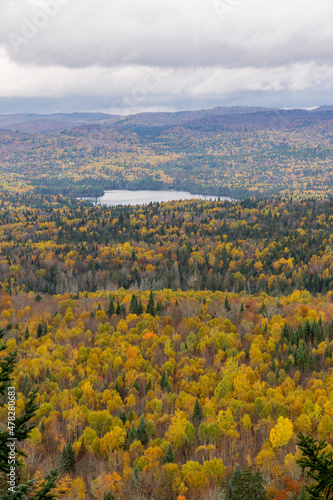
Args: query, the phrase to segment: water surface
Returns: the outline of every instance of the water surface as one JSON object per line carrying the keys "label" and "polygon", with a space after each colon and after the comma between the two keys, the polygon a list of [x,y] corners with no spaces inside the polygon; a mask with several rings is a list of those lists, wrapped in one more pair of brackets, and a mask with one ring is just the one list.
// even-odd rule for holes
{"label": "water surface", "polygon": [[[166,202],[176,200],[198,199],[216,201],[219,197],[211,195],[206,195],[192,194],[185,191],[165,190],[167,191],[145,190],[139,190],[135,191],[129,190],[112,190],[110,191],[106,191],[102,197],[84,197],[83,199],[93,202],[95,204],[99,204],[112,206],[119,205],[139,205],[157,202]],[[231,200],[231,198],[220,196],[220,200]]]}

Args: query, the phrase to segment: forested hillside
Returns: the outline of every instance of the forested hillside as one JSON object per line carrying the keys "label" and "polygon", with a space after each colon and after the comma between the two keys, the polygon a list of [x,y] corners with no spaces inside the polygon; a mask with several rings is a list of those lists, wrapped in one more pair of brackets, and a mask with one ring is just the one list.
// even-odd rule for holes
{"label": "forested hillside", "polygon": [[4,194],[0,202],[0,279],[6,291],[21,290],[56,294],[67,292],[73,293],[101,289],[115,290],[120,287],[127,289],[218,290],[238,293],[242,291],[249,293],[265,292],[277,296],[295,290],[307,290],[313,294],[326,293],[332,289],[333,252],[332,248],[333,202],[316,200],[298,201],[275,199],[257,201],[229,202],[188,201],[164,203],[137,207],[94,207],[87,203],[72,201],[59,197],[35,195],[28,192],[19,195]]}
{"label": "forested hillside", "polygon": [[[39,477],[65,460],[65,469],[58,482],[57,498],[101,498],[110,490],[116,499],[181,499],[213,498],[208,495],[223,490],[238,463],[243,470],[246,466],[260,467],[269,498],[288,499],[289,492],[299,493],[302,483],[301,471],[297,465],[296,432],[301,431],[333,442],[332,370],[333,332],[333,306],[330,294],[315,298],[305,291],[278,298],[219,292],[174,292],[167,290],[156,292],[129,292],[121,289],[115,293],[103,292],[51,296],[19,293],[11,295],[1,291],[1,326],[7,330],[6,341],[9,350],[19,349],[19,361],[15,377],[18,393],[17,409],[22,409],[22,401],[34,387],[38,387],[38,402],[40,406],[34,421],[37,426],[25,446],[29,456],[22,474]],[[0,417],[5,422],[5,408]]]}
{"label": "forested hillside", "polygon": [[[23,401],[37,387],[39,408],[33,422],[36,426],[23,446],[29,456],[21,462],[20,479],[37,478],[37,484],[52,468],[61,467],[55,493],[57,499],[180,500],[257,498],[249,487],[261,494],[260,499],[286,500],[305,497],[303,473],[297,463],[301,453],[297,446],[298,431],[327,441],[329,451],[333,443],[333,403],[332,200],[304,200],[277,198],[231,202],[183,201],[135,207],[100,207],[58,196],[40,195],[21,185],[20,194],[2,193],[0,203],[0,327],[6,330],[4,341],[8,351],[19,351],[14,377],[18,413],[23,411]],[[0,422],[6,422],[7,407],[0,408]]]}
{"label": "forested hillside", "polygon": [[28,187],[38,187],[43,194],[101,195],[105,189],[125,188],[134,189],[184,189],[205,194],[229,195],[234,198],[245,198],[251,196],[264,197],[270,195],[319,197],[332,195],[332,164],[333,112],[330,106],[313,111],[299,110],[280,110],[253,108],[221,108],[190,112],[166,113],[147,113],[124,117],[99,114],[84,114],[39,116],[35,115],[0,116],[0,186],[8,186],[8,179],[25,182]]}

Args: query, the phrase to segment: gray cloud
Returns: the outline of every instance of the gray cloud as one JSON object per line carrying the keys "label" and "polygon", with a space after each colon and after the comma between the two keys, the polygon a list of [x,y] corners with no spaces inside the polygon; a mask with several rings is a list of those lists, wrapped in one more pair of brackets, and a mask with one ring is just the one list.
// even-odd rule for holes
{"label": "gray cloud", "polygon": [[87,97],[96,103],[98,98],[116,103],[116,108],[130,111],[164,106],[173,109],[201,102],[222,103],[237,96],[238,101],[259,92],[265,105],[268,95],[272,101],[285,99],[288,92],[298,101],[296,93],[302,93],[302,100],[318,100],[323,94],[331,101],[333,27],[331,21],[333,14],[332,0],[323,0],[318,4],[304,0],[192,0],[45,0],[3,0],[0,6],[0,96],[7,98],[54,98],[67,100],[70,96]]}

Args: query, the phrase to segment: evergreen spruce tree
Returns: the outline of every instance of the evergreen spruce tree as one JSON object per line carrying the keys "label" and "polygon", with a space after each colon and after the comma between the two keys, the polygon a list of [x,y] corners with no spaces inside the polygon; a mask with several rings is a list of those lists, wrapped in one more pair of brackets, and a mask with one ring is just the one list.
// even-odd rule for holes
{"label": "evergreen spruce tree", "polygon": [[97,311],[100,311],[101,310],[101,306],[100,301],[98,304]]}
{"label": "evergreen spruce tree", "polygon": [[69,442],[68,441],[67,445],[64,445],[61,454],[59,464],[59,471],[64,474],[65,473],[70,472],[73,468],[75,464],[75,454],[71,443]]}
{"label": "evergreen spruce tree", "polygon": [[74,467],[75,463],[75,453],[72,446],[72,443],[69,441],[67,445],[67,450],[68,468],[70,472]]}
{"label": "evergreen spruce tree", "polygon": [[243,302],[241,303],[240,312],[243,313],[245,309],[244,306]]}
{"label": "evergreen spruce tree", "polygon": [[152,383],[152,381],[150,377],[145,386],[145,394],[147,394],[151,387]]}
{"label": "evergreen spruce tree", "polygon": [[231,309],[231,306],[228,299],[228,297],[226,294],[225,303],[224,301],[224,306],[227,312],[228,310],[228,313]]}
{"label": "evergreen spruce tree", "polygon": [[260,471],[255,471],[253,474],[252,467],[246,467],[243,471],[236,485],[232,491],[232,500],[267,500],[267,495],[263,483],[263,479]]}
{"label": "evergreen spruce tree", "polygon": [[117,306],[115,312],[115,314],[119,316],[120,315],[121,315],[125,316],[126,312],[126,308],[125,305],[121,304],[118,301]]}
{"label": "evergreen spruce tree", "polygon": [[[2,500],[25,500],[29,494],[29,500],[55,500],[55,496],[50,492],[55,486],[58,474],[53,469],[45,478],[42,484],[31,494],[35,480],[29,480],[25,483],[16,485],[13,489],[15,491],[9,491],[7,483],[4,491],[0,489],[0,495]],[[29,396],[29,398],[25,405],[23,413],[16,419],[14,433],[18,443],[25,441],[34,427],[34,425],[29,425],[29,421],[34,417],[38,407],[35,401],[37,394],[37,388]],[[17,352],[13,352],[0,358],[0,407],[2,409],[8,398],[8,389],[12,383],[11,377],[16,365]],[[10,465],[8,462],[8,441],[10,437],[9,430],[0,429],[0,473],[7,475],[10,471]],[[7,348],[6,344],[0,342],[0,352],[4,352]],[[26,454],[18,448],[16,448],[17,456],[26,456]],[[4,338],[5,330],[0,330],[0,341]]]}
{"label": "evergreen spruce tree", "polygon": [[304,482],[303,481],[302,485],[299,496],[298,495],[298,500],[308,500],[308,495],[306,491],[306,487]]}
{"label": "evergreen spruce tree", "polygon": [[239,481],[242,475],[242,472],[239,464],[237,464],[234,472],[230,480],[228,485],[227,498],[229,500],[234,500],[235,496],[234,498],[233,493],[238,484]]}
{"label": "evergreen spruce tree", "polygon": [[163,307],[160,301],[158,301],[156,305],[156,310],[154,311],[158,314],[162,312],[163,312]]}
{"label": "evergreen spruce tree", "polygon": [[139,487],[141,477],[140,479],[140,477],[139,470],[137,465],[136,464],[133,468],[133,473],[131,479],[130,485],[132,490],[137,491]]}
{"label": "evergreen spruce tree", "polygon": [[155,305],[153,293],[151,290],[147,306],[147,310],[146,311],[147,313],[153,315],[151,316],[155,316]]}
{"label": "evergreen spruce tree", "polygon": [[132,424],[127,434],[126,443],[126,444],[127,450],[133,442],[137,439],[137,432],[134,426],[134,425],[133,421]]}
{"label": "evergreen spruce tree", "polygon": [[137,437],[141,442],[144,445],[148,444],[148,438],[146,421],[145,420],[144,415],[142,415],[140,421],[140,422],[137,428]]}
{"label": "evergreen spruce tree", "polygon": [[194,408],[193,413],[191,419],[192,422],[195,427],[198,428],[203,418],[203,415],[202,410],[200,406],[198,397],[197,397]]}
{"label": "evergreen spruce tree", "polygon": [[52,375],[48,364],[46,370],[45,375],[45,379],[49,378],[47,379],[52,380]]}
{"label": "evergreen spruce tree", "polygon": [[41,422],[40,431],[42,435],[45,431],[46,429],[46,427],[44,421]]}
{"label": "evergreen spruce tree", "polygon": [[30,335],[29,329],[30,328],[26,327],[24,339],[25,337],[25,340],[29,340],[28,339]]}
{"label": "evergreen spruce tree", "polygon": [[174,463],[175,457],[172,448],[171,444],[169,442],[168,448],[162,460],[162,463],[163,465],[169,463]]}
{"label": "evergreen spruce tree", "polygon": [[118,379],[117,379],[115,383],[115,387],[114,388],[118,393],[119,395],[120,393],[120,389]]}
{"label": "evergreen spruce tree", "polygon": [[185,450],[186,461],[190,460],[189,459],[190,446],[188,440],[187,435],[185,438],[185,444],[184,442]]}
{"label": "evergreen spruce tree", "polygon": [[307,357],[306,363],[306,367],[308,370],[312,372],[313,371],[316,369],[316,358],[312,351],[312,349],[310,349],[310,351]]}
{"label": "evergreen spruce tree", "polygon": [[106,312],[109,317],[111,317],[115,312],[115,310],[113,298],[111,295],[110,302],[108,308]]}
{"label": "evergreen spruce tree", "polygon": [[167,376],[165,370],[163,370],[162,375],[160,382],[161,388],[167,390],[167,392],[170,392],[171,390],[171,386]]}
{"label": "evergreen spruce tree", "polygon": [[37,329],[37,336],[38,338],[42,337],[43,333],[43,328],[40,322],[39,323]]}
{"label": "evergreen spruce tree", "polygon": [[25,397],[28,397],[30,385],[29,379],[26,373],[23,383],[23,385],[22,392]]}
{"label": "evergreen spruce tree", "polygon": [[67,447],[65,444],[62,449],[58,466],[59,472],[62,474],[64,474],[69,471],[68,466],[68,460]]}
{"label": "evergreen spruce tree", "polygon": [[122,409],[121,411],[120,409],[119,416],[120,420],[124,423],[122,424],[125,424],[127,420],[127,418],[126,413],[124,409]]}
{"label": "evergreen spruce tree", "polygon": [[130,304],[130,313],[134,314],[138,314],[138,311],[139,307],[137,298],[135,294],[132,294],[132,296]]}
{"label": "evergreen spruce tree", "polygon": [[309,436],[300,433],[297,435],[299,440],[297,444],[302,451],[302,455],[301,459],[297,460],[297,464],[304,470],[306,471],[306,476],[313,480],[310,486],[304,487],[309,494],[309,500],[319,500],[323,499],[327,500],[333,497],[333,452],[326,450],[328,443],[324,440],[318,441]]}
{"label": "evergreen spruce tree", "polygon": [[104,500],[116,500],[116,498],[112,492],[110,491],[105,493],[104,492],[103,499]]}
{"label": "evergreen spruce tree", "polygon": [[143,306],[141,300],[141,298],[138,302],[138,310],[137,314],[139,315],[143,314]]}
{"label": "evergreen spruce tree", "polygon": [[141,391],[140,387],[137,380],[136,379],[133,385],[133,386],[137,391],[140,396]]}

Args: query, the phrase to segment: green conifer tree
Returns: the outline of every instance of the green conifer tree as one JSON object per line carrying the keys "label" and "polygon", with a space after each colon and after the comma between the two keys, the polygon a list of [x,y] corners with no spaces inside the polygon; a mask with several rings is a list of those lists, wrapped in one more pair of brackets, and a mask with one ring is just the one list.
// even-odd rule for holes
{"label": "green conifer tree", "polygon": [[233,493],[238,484],[239,481],[242,475],[242,472],[239,464],[237,464],[234,472],[230,480],[228,485],[227,498],[229,500],[235,500],[235,498],[233,495]]}
{"label": "green conifer tree", "polygon": [[53,380],[52,379],[52,375],[48,364],[46,370],[45,375],[45,379]]}
{"label": "green conifer tree", "polygon": [[161,388],[165,390],[167,390],[167,392],[170,392],[171,390],[171,386],[167,376],[165,370],[163,370],[162,375],[160,382]]}
{"label": "green conifer tree", "polygon": [[28,397],[30,385],[30,383],[27,373],[24,378],[22,390],[23,395],[26,397]]}
{"label": "green conifer tree", "polygon": [[253,472],[251,467],[246,467],[243,471],[236,485],[232,491],[232,496],[233,500],[267,500],[266,490],[265,490],[261,473],[258,471]]}
{"label": "green conifer tree", "polygon": [[141,390],[139,384],[137,380],[136,379],[133,385],[133,386],[137,391],[140,396]]}
{"label": "green conifer tree", "polygon": [[158,301],[156,305],[156,309],[155,311],[157,314],[162,313],[164,309],[160,301]]}
{"label": "green conifer tree", "polygon": [[298,500],[308,500],[308,495],[306,491],[306,487],[304,482],[303,481],[302,485],[299,496],[298,495]]}
{"label": "green conifer tree", "polygon": [[192,422],[195,427],[198,428],[203,418],[203,415],[202,410],[200,406],[198,397],[197,396],[196,401],[194,407],[193,413],[191,419]]}
{"label": "green conifer tree", "polygon": [[230,311],[231,310],[231,306],[228,299],[228,298],[227,294],[225,298],[224,306],[226,310],[226,311]]}
{"label": "green conifer tree", "polygon": [[104,500],[116,500],[116,498],[114,494],[110,491],[105,493],[104,492],[103,499]]}
{"label": "green conifer tree", "polygon": [[163,465],[169,463],[174,463],[175,457],[172,448],[171,444],[169,443],[167,450],[162,460],[162,463]]}
{"label": "green conifer tree", "polygon": [[138,310],[137,314],[139,315],[143,314],[143,306],[141,300],[141,298],[138,302]]}
{"label": "green conifer tree", "polygon": [[136,492],[138,491],[140,483],[141,478],[140,477],[139,469],[137,465],[136,464],[133,468],[133,471],[130,484],[132,490]]}
{"label": "green conifer tree", "polygon": [[73,470],[75,463],[75,453],[72,446],[72,443],[69,441],[67,445],[67,449],[68,469],[69,471]]}
{"label": "green conifer tree", "polygon": [[111,295],[110,302],[108,308],[106,312],[109,317],[111,317],[115,312],[115,310],[113,298]]}
{"label": "green conifer tree", "polygon": [[30,328],[26,327],[24,339],[25,337],[25,340],[29,340],[28,339],[30,335],[29,329]]}
{"label": "green conifer tree", "polygon": [[[0,473],[7,475],[10,471],[10,464],[8,460],[8,442],[11,437],[10,432],[15,432],[16,442],[20,443],[24,441],[28,438],[30,433],[35,426],[29,425],[29,421],[34,417],[38,407],[35,401],[37,394],[37,387],[30,395],[23,412],[20,416],[16,418],[14,431],[5,430],[0,427]],[[50,492],[55,486],[58,475],[53,469],[45,478],[42,484],[32,493],[34,480],[29,480],[25,483],[19,484],[13,487],[13,491],[9,490],[7,484],[4,492],[0,485],[0,495],[2,500],[25,500],[29,494],[29,500],[55,500],[55,496]],[[7,403],[9,391],[12,381],[11,377],[16,365],[17,352],[13,352],[0,358],[0,409]],[[0,353],[5,351],[7,347],[2,341],[6,331],[0,330]],[[16,447],[17,456],[27,456],[24,452]]]}
{"label": "green conifer tree", "polygon": [[119,416],[120,420],[124,423],[122,424],[125,424],[127,420],[127,416],[125,411],[123,408],[121,411],[120,409]]}
{"label": "green conifer tree", "polygon": [[43,328],[40,322],[39,323],[37,329],[37,336],[38,338],[42,337],[43,333]]}
{"label": "green conifer tree", "polygon": [[67,447],[68,446],[64,445],[61,452],[58,467],[60,474],[64,474],[69,471],[68,466],[68,460]]}
{"label": "green conifer tree", "polygon": [[131,426],[127,434],[126,443],[126,444],[127,450],[133,442],[137,439],[137,432],[134,426],[134,423],[132,422]]}
{"label": "green conifer tree", "polygon": [[132,296],[130,304],[130,313],[134,314],[138,314],[138,302],[137,298],[135,294],[132,294]]}
{"label": "green conifer tree", "polygon": [[142,415],[138,426],[136,431],[137,433],[137,437],[141,442],[143,445],[147,445],[148,444],[148,440],[147,427],[144,415]]}
{"label": "green conifer tree", "polygon": [[155,303],[153,293],[151,290],[149,297],[147,307],[146,313],[153,315],[151,316],[155,316]]}
{"label": "green conifer tree", "polygon": [[305,488],[309,495],[309,500],[319,500],[323,499],[327,500],[333,497],[333,452],[329,451],[326,451],[327,443],[325,440],[318,441],[309,436],[299,433],[298,436],[298,447],[302,450],[302,455],[301,459],[297,460],[297,464],[304,470],[306,471],[306,476],[310,478],[315,482]]}
{"label": "green conifer tree", "polygon": [[145,386],[145,394],[147,394],[151,387],[152,383],[152,379],[150,377]]}

